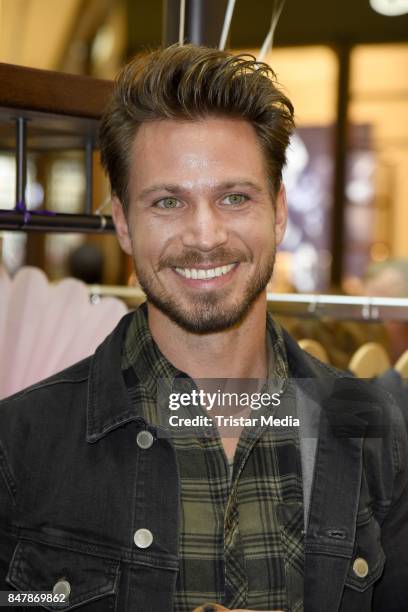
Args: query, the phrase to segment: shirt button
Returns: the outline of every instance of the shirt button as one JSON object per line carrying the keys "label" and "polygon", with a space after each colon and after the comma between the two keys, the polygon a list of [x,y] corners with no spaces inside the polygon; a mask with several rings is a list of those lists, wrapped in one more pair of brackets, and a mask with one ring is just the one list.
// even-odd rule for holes
{"label": "shirt button", "polygon": [[365,578],[368,574],[369,569],[368,564],[366,560],[362,558],[356,558],[354,561],[353,566],[353,570],[356,576],[360,578]]}
{"label": "shirt button", "polygon": [[61,595],[65,596],[66,600],[69,596],[71,591],[71,586],[69,582],[63,579],[61,579],[54,585],[53,590],[53,595]]}
{"label": "shirt button", "polygon": [[141,449],[147,449],[151,447],[153,443],[154,439],[152,433],[146,430],[143,430],[138,433],[136,438],[137,444]]}
{"label": "shirt button", "polygon": [[143,528],[142,529],[138,529],[134,534],[134,541],[135,545],[139,548],[149,548],[153,541],[153,536],[150,530]]}

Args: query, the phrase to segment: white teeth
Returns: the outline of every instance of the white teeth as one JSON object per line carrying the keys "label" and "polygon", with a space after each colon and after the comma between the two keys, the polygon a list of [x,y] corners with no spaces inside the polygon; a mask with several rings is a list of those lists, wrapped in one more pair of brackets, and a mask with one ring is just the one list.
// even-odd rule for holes
{"label": "white teeth", "polygon": [[236,264],[235,263],[211,269],[199,269],[175,268],[176,272],[188,279],[202,280],[215,278],[226,274],[234,268]]}

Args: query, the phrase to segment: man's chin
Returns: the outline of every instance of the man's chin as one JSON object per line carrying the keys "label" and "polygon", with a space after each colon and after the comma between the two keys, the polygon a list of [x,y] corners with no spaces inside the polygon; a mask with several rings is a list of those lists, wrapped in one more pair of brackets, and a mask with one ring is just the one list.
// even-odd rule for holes
{"label": "man's chin", "polygon": [[206,334],[224,331],[237,323],[240,317],[232,313],[228,312],[218,313],[220,312],[199,311],[199,309],[190,310],[178,308],[173,308],[167,304],[160,304],[154,301],[147,299],[165,315],[180,327],[189,333],[200,334]]}
{"label": "man's chin", "polygon": [[148,304],[150,303],[181,328],[190,333],[199,334],[207,334],[225,331],[240,323],[245,317],[255,298],[246,304],[241,302],[237,305],[222,305],[212,303],[208,300],[203,300],[198,303],[186,305],[174,303],[168,300],[157,299],[157,296],[147,295]]}

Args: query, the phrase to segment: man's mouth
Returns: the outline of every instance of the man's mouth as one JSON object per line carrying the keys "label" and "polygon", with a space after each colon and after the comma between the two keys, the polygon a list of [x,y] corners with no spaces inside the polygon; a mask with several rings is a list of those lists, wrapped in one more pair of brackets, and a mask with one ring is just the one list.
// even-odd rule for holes
{"label": "man's mouth", "polygon": [[232,269],[238,265],[238,262],[212,268],[181,268],[177,267],[173,269],[177,272],[177,273],[185,278],[189,279],[198,280],[206,280],[215,278],[223,276],[229,273]]}

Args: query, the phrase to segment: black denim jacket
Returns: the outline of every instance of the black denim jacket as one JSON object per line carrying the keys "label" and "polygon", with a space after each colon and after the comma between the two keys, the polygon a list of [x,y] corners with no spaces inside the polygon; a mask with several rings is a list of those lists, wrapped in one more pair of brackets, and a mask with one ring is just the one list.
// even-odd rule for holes
{"label": "black denim jacket", "polygon": [[[78,608],[87,612],[171,612],[178,567],[179,487],[177,464],[170,439],[135,415],[120,369],[121,344],[131,315],[126,315],[92,357],[0,403],[0,590],[49,591],[64,581],[70,585],[69,610]],[[291,375],[298,380],[304,379],[306,392],[319,411],[315,459],[303,461],[304,482],[309,483],[307,521],[305,537],[305,582],[304,609],[308,612],[405,612],[408,608],[408,443],[402,415],[385,391],[334,371],[308,355],[285,333],[285,342]],[[137,434],[147,428],[153,436],[153,445],[138,445]],[[47,610],[62,609],[49,603]],[[312,464],[314,474],[306,474]]]}

